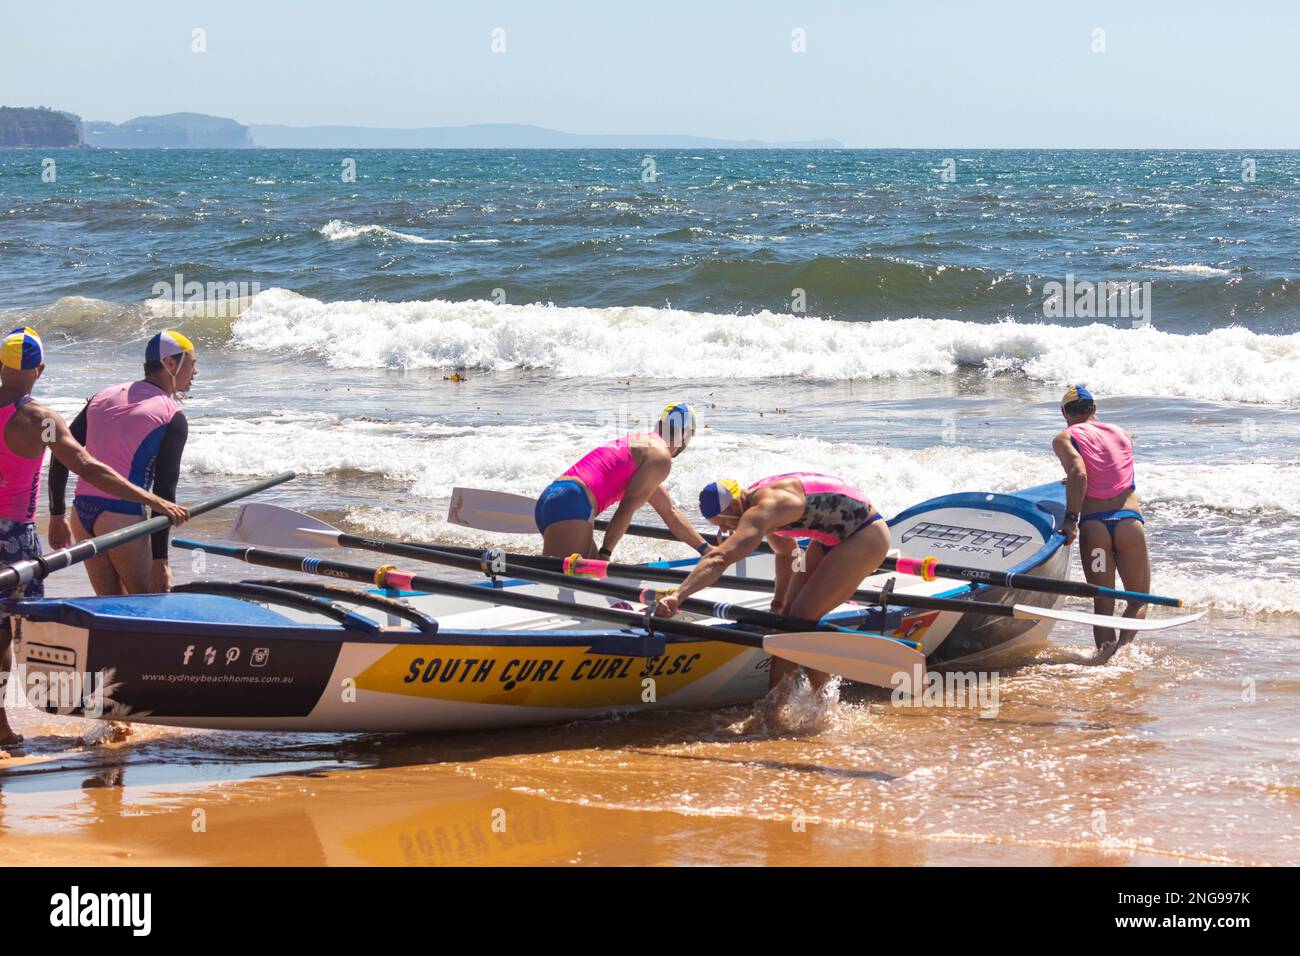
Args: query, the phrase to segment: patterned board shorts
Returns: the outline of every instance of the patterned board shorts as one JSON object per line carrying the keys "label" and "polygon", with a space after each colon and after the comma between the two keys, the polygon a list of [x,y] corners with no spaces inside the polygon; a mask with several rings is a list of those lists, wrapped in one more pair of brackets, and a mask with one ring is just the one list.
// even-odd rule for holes
{"label": "patterned board shorts", "polygon": [[[35,558],[41,556],[41,546],[34,523],[0,519],[0,564],[7,565],[21,560]],[[16,596],[27,598],[44,598],[44,580],[38,578],[27,583]],[[8,616],[0,613],[0,621],[6,620]],[[5,594],[0,596],[7,597],[12,595]]]}

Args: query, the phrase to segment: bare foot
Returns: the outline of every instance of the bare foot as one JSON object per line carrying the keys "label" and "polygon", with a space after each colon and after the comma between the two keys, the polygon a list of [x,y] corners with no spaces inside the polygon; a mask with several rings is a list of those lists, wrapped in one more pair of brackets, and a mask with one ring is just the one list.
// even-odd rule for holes
{"label": "bare foot", "polygon": [[1120,642],[1118,640],[1108,642],[1098,647],[1090,663],[1099,664],[1105,664],[1111,659],[1121,646]]}
{"label": "bare foot", "polygon": [[19,745],[23,743],[25,738],[11,729],[6,719],[0,717],[0,746],[8,746]]}
{"label": "bare foot", "polygon": [[83,736],[83,742],[88,745],[96,745],[118,743],[130,738],[134,732],[132,727],[125,722],[108,720],[102,720],[96,722],[89,732]]}

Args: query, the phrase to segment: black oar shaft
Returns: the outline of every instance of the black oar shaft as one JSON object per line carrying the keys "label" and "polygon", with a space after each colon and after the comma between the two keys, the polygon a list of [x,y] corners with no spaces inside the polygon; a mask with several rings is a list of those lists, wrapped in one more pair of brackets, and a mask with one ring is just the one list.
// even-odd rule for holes
{"label": "black oar shaft", "polygon": [[1151,594],[1117,591],[1085,582],[1065,580],[1029,574],[993,571],[940,563],[935,563],[931,569],[934,576],[959,579],[1017,590],[1033,590],[1079,597],[1118,597],[1122,599],[1138,599],[1145,603],[1176,607],[1182,607],[1181,599]]}
{"label": "black oar shaft", "polygon": [[[995,603],[892,593],[888,597],[888,603],[902,607],[1004,617],[1015,617],[1012,606]],[[659,568],[648,565],[631,565],[612,563],[606,564],[605,573],[612,577],[678,583],[685,579],[689,572],[673,568]],[[772,580],[724,574],[715,581],[713,586],[748,591],[771,591],[775,584]],[[520,567],[563,572],[565,560],[561,558],[503,553],[506,561]],[[479,569],[479,560],[487,561],[485,550],[455,546],[407,545],[402,547],[425,548],[478,558],[473,569]],[[878,603],[884,595],[878,590],[858,589],[851,596],[852,600],[871,604]],[[366,547],[373,540],[353,537],[357,547]],[[418,552],[408,552],[407,556],[419,558]],[[342,535],[340,541],[350,536]]]}
{"label": "black oar shaft", "polygon": [[[1182,607],[1182,601],[1177,598],[1141,593],[1118,591],[1083,582],[1030,574],[994,571],[959,565],[935,563],[930,570],[934,576],[962,580],[1014,590],[1027,590],[1081,597],[1107,597],[1173,607]],[[634,523],[628,527],[627,534],[661,540],[676,541],[676,536],[664,528]],[[880,566],[883,571],[897,571],[898,559],[889,557]],[[705,540],[718,541],[717,534],[707,530],[698,531]],[[608,521],[598,520],[596,526],[603,529],[608,525]],[[770,548],[763,544],[756,550],[760,552],[770,552]]]}
{"label": "black oar shaft", "polygon": [[[167,515],[159,515],[80,542],[67,548],[52,552],[39,558],[16,562],[0,572],[0,593],[8,593],[28,581],[48,575],[133,540],[150,535],[171,525]],[[296,473],[287,471],[202,502],[187,506],[191,517],[197,516],[294,478]]]}
{"label": "black oar shaft", "polygon": [[[339,545],[417,559],[472,571],[481,571],[489,577],[514,575],[535,582],[641,602],[642,590],[634,586],[526,566],[513,555],[498,553],[502,560],[495,563],[480,552],[480,557],[452,552],[441,547],[408,544],[339,533]],[[699,599],[689,598],[681,603],[681,609],[691,613],[721,617],[774,629],[802,632],[822,629],[820,621],[796,618],[729,604],[723,605]]]}
{"label": "black oar shaft", "polygon": [[543,597],[516,593],[504,588],[488,588],[377,568],[251,547],[207,544],[178,539],[174,544],[179,547],[237,559],[252,564],[372,584],[377,587],[413,590],[611,623],[623,627],[645,630],[648,626],[655,631],[684,637],[725,642],[760,648],[764,645],[761,636],[721,626],[707,626],[663,618],[647,619],[646,615],[593,605],[580,605]]}

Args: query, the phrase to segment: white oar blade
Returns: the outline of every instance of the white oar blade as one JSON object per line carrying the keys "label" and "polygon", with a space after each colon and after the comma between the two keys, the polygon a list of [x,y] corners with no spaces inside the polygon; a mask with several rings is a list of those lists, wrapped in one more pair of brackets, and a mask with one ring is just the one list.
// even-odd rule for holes
{"label": "white oar blade", "polygon": [[327,524],[302,513],[269,504],[250,502],[241,506],[229,533],[231,539],[254,545],[269,547],[329,548],[338,546],[339,531]]}
{"label": "white oar blade", "polygon": [[910,681],[916,667],[925,668],[925,656],[911,647],[885,637],[828,631],[768,634],[764,638],[764,649],[771,654],[807,667],[837,675],[856,682],[893,689],[904,677]]}
{"label": "white oar blade", "polygon": [[1026,618],[1059,620],[1091,626],[1111,628],[1122,631],[1156,631],[1177,627],[1200,619],[1205,615],[1206,611],[1175,617],[1142,619],[1098,614],[1087,612],[1054,609],[1023,605],[1015,605],[1014,609],[1017,617]]}
{"label": "white oar blade", "polygon": [[477,489],[454,487],[446,518],[450,523],[491,532],[522,534],[538,534],[534,518],[535,499],[521,495]]}

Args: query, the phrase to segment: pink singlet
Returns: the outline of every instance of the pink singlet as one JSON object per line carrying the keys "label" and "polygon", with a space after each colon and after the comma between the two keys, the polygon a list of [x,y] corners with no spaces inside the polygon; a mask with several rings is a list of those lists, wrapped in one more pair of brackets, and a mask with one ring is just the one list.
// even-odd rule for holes
{"label": "pink singlet", "polygon": [[762,479],[751,485],[748,490],[754,491],[779,481],[793,478],[799,480],[805,494],[805,510],[800,518],[772,533],[787,537],[806,537],[832,548],[866,525],[882,517],[878,512],[872,517],[872,506],[864,493],[838,478],[821,474],[796,472],[778,475]]}
{"label": "pink singlet", "polygon": [[633,455],[633,447],[656,443],[666,447],[664,439],[656,433],[652,432],[625,436],[593,449],[559,477],[576,477],[591,491],[596,500],[595,514],[599,514],[621,499],[638,466]]}
{"label": "pink singlet", "polygon": [[31,522],[34,518],[40,485],[41,468],[45,457],[45,449],[37,458],[28,458],[14,453],[3,439],[3,431],[17,410],[32,400],[29,395],[0,409],[0,519],[17,522]]}
{"label": "pink singlet", "polygon": [[1091,420],[1068,427],[1067,431],[1073,444],[1083,459],[1087,470],[1087,497],[1095,499],[1108,499],[1135,488],[1133,455],[1131,442],[1126,432],[1118,426],[1100,421]]}

